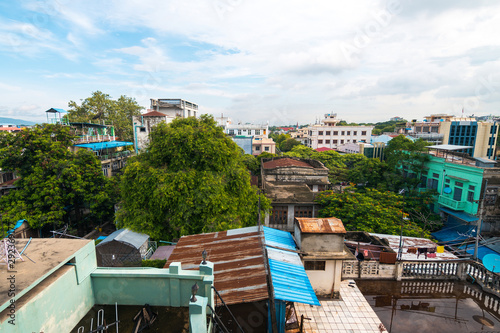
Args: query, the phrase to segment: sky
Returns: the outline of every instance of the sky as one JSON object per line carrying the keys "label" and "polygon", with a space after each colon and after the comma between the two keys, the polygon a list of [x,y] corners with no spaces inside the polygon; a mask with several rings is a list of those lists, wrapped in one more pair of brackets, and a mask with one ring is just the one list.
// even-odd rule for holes
{"label": "sky", "polygon": [[468,0],[307,1],[215,0],[165,1],[139,0],[20,0],[0,2],[0,116],[40,122],[47,118],[44,111],[52,107],[67,109],[70,101],[80,102],[98,90],[117,98],[122,95],[132,97],[147,110],[151,98],[181,98],[199,105],[201,113],[229,116],[234,121],[279,125],[314,123],[328,113],[337,113],[338,117],[349,122],[380,122],[396,116],[411,120],[438,113],[457,115],[500,115],[500,1]]}

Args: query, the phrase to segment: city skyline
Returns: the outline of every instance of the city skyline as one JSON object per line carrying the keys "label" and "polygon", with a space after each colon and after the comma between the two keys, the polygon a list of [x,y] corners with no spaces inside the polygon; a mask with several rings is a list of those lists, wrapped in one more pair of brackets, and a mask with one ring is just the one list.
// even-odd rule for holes
{"label": "city skyline", "polygon": [[114,98],[124,95],[135,98],[142,107],[149,108],[149,98],[180,98],[199,104],[201,113],[230,116],[234,121],[261,123],[269,121],[270,125],[313,123],[325,113],[337,113],[339,118],[351,122],[380,122],[396,116],[411,120],[435,113],[477,115],[496,114],[500,104],[500,79],[495,76],[500,66],[500,40],[495,36],[500,27],[500,4],[492,1],[392,1],[316,2],[314,7],[302,1],[272,3],[260,1],[227,0],[182,2],[178,1],[111,1],[107,2],[55,0],[31,1],[0,3],[0,59],[3,65],[0,80],[3,97],[0,103],[0,116],[40,122],[45,119],[44,111],[52,107],[67,109],[69,100],[80,102],[98,89]]}

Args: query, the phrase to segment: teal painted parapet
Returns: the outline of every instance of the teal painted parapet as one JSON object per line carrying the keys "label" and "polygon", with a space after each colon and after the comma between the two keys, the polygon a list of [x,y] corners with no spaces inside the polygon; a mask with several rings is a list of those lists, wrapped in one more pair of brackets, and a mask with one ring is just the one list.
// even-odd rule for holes
{"label": "teal painted parapet", "polygon": [[139,305],[148,304],[156,306],[188,307],[191,294],[191,287],[196,283],[205,287],[200,289],[198,295],[209,298],[213,298],[211,288],[213,281],[213,274],[209,275],[203,273],[208,271],[192,270],[182,270],[180,263],[172,263],[168,269],[163,269],[144,267],[112,268],[106,267],[99,267],[91,274],[92,284],[96,304],[115,304],[115,302],[121,305]]}
{"label": "teal painted parapet", "polygon": [[207,315],[206,311],[207,307],[207,297],[196,296],[196,302],[189,302],[189,332],[194,333],[207,332]]}

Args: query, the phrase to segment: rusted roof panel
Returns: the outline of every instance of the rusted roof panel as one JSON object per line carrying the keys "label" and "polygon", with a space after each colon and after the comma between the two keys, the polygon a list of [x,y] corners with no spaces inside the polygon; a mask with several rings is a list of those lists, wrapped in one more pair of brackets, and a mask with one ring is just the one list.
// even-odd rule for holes
{"label": "rusted roof panel", "polygon": [[198,269],[202,259],[201,254],[203,250],[207,250],[207,260],[214,263],[214,285],[227,304],[234,304],[258,301],[268,298],[266,274],[262,249],[259,239],[260,235],[256,228],[243,228],[236,231],[231,230],[213,233],[185,236],[180,239],[165,265],[165,269],[173,262],[181,262],[182,269]]}
{"label": "rusted roof panel", "polygon": [[291,166],[298,167],[315,168],[313,166],[308,163],[304,161],[288,158],[282,158],[280,159],[275,159],[264,163],[263,166],[264,169],[272,169],[278,167],[287,167]]}
{"label": "rusted roof panel", "polygon": [[157,111],[153,111],[143,114],[142,115],[142,116],[151,117],[153,116],[160,117],[158,116],[165,117],[165,114]]}
{"label": "rusted roof panel", "polygon": [[299,227],[302,233],[326,233],[345,234],[346,231],[341,220],[337,218],[332,217],[328,218],[296,218],[299,224]]}

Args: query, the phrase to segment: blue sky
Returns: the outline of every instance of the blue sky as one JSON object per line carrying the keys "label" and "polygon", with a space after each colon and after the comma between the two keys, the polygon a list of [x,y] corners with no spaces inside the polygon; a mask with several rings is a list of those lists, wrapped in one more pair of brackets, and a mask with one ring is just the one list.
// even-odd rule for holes
{"label": "blue sky", "polygon": [[268,122],[272,124],[311,123],[326,113],[335,112],[348,122],[369,122],[384,121],[395,115],[417,120],[432,113],[461,114],[464,107],[466,115],[500,114],[500,3],[493,1],[442,0],[438,2],[429,0],[345,1],[278,1],[245,0],[131,1],[19,0],[0,3],[0,92],[0,116],[36,121],[45,120],[44,111],[52,107],[67,109],[69,100],[80,101],[99,89],[117,99],[121,95],[133,96],[146,110],[150,98],[182,98],[198,104],[202,113],[223,114],[244,122]]}

